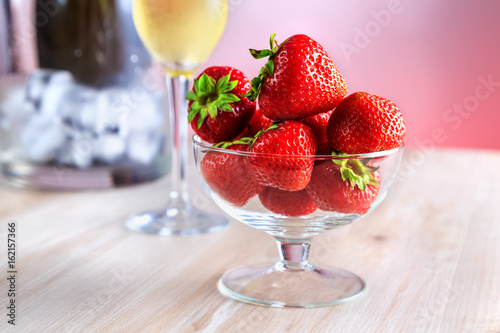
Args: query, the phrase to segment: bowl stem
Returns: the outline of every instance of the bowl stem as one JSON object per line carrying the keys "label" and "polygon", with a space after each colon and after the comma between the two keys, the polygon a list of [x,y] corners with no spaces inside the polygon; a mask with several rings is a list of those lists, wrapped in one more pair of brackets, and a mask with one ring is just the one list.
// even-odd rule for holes
{"label": "bowl stem", "polygon": [[275,269],[279,271],[306,271],[311,270],[315,267],[308,261],[309,252],[311,243],[311,239],[290,242],[290,240],[286,240],[278,238],[276,238],[277,245],[279,254],[279,261],[275,265]]}

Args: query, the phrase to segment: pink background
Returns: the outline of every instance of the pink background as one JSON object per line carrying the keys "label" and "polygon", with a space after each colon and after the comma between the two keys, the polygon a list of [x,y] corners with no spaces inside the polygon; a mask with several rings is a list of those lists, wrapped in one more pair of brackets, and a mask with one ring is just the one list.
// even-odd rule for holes
{"label": "pink background", "polygon": [[500,1],[494,0],[459,1],[445,0],[399,0],[338,0],[334,1],[304,0],[230,0],[230,17],[227,28],[217,48],[204,67],[212,65],[229,65],[239,68],[251,78],[257,74],[264,61],[252,59],[247,48],[268,48],[270,33],[276,32],[278,42],[296,33],[305,33],[319,42],[329,53],[347,81],[349,93],[362,90],[393,99],[404,114],[407,125],[406,146],[428,149],[438,146],[500,149]]}
{"label": "pink background", "polygon": [[[250,79],[257,74],[265,60],[253,60],[247,48],[267,48],[270,34],[276,32],[278,42],[294,34],[304,33],[321,43],[329,53],[347,81],[349,93],[362,90],[392,99],[402,109],[407,125],[406,146],[427,149],[438,147],[459,147],[500,149],[500,30],[500,1],[496,0],[334,0],[228,0],[230,7],[230,18],[225,32],[217,48],[203,67],[214,65],[229,65],[241,69]],[[18,38],[21,48],[29,51],[20,53],[22,68],[27,71],[35,66],[31,52],[35,31],[33,26],[24,24],[33,14],[26,10],[29,0],[12,0],[13,10],[27,16],[17,24],[23,38]]]}

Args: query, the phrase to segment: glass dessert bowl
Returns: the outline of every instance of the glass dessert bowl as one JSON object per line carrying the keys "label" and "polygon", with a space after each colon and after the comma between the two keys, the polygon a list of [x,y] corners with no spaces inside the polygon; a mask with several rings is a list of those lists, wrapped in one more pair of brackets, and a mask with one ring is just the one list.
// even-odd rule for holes
{"label": "glass dessert bowl", "polygon": [[[223,274],[218,283],[219,290],[224,295],[243,302],[276,307],[298,307],[305,308],[335,305],[355,299],[366,291],[366,283],[356,274],[334,267],[319,267],[307,261],[312,238],[320,233],[352,223],[367,215],[383,201],[396,176],[402,158],[403,146],[391,150],[359,155],[337,155],[297,156],[257,153],[229,148],[218,148],[202,141],[195,135],[192,140],[197,168],[210,195],[218,206],[227,214],[238,221],[268,233],[276,239],[279,255],[279,262],[235,268]],[[282,189],[291,183],[296,184],[299,178],[303,184],[291,191]]]}

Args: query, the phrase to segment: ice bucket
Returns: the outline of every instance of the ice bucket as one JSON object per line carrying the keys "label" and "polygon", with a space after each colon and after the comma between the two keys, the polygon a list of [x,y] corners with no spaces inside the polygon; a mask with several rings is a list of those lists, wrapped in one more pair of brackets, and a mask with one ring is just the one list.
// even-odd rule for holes
{"label": "ice bucket", "polygon": [[[20,67],[15,65],[21,51],[16,48],[30,36],[36,46],[32,49],[39,66],[25,73],[0,74],[0,133],[1,167],[4,178],[13,185],[52,189],[106,188],[140,183],[157,179],[166,173],[165,128],[164,110],[166,106],[164,90],[163,72],[155,67],[134,28],[131,12],[131,0],[70,0],[66,1],[38,0],[21,9],[30,13],[20,33],[12,25],[3,30],[5,40],[9,42],[13,70]],[[3,7],[4,16],[16,16],[15,5]],[[35,33],[28,37],[26,26],[31,24]],[[10,33],[5,39],[5,31]]]}

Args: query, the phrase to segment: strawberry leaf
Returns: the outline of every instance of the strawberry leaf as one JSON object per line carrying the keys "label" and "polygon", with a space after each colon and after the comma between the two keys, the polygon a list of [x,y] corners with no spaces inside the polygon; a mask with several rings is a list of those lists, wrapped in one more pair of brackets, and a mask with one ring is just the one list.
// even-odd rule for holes
{"label": "strawberry leaf", "polygon": [[198,116],[197,125],[199,129],[202,125],[204,121],[207,116],[207,110],[205,109],[201,110],[200,111],[198,114]]}
{"label": "strawberry leaf", "polygon": [[221,91],[222,91],[224,86],[225,87],[228,84],[230,76],[229,74],[228,74],[219,79],[219,80],[216,85],[220,92]]}
{"label": "strawberry leaf", "polygon": [[275,40],[274,38],[275,38],[276,33],[272,33],[270,37],[270,49],[273,50],[278,46],[278,44]]}
{"label": "strawberry leaf", "polygon": [[251,87],[250,91],[243,96],[248,98],[250,101],[254,101],[258,98],[262,85],[262,83],[267,76],[272,76],[274,72],[274,57],[279,47],[278,43],[277,43],[274,38],[277,33],[273,33],[270,38],[270,50],[259,50],[251,49],[249,50],[252,56],[257,59],[268,57],[268,61],[261,69],[258,76],[251,80]]}
{"label": "strawberry leaf", "polygon": [[272,76],[274,72],[274,62],[272,61],[268,61],[265,65],[265,66],[267,73],[268,73]]}
{"label": "strawberry leaf", "polygon": [[195,117],[199,112],[189,112],[188,115],[188,122],[190,123]]}
{"label": "strawberry leaf", "polygon": [[269,130],[275,129],[278,128],[278,124],[273,124],[268,128],[260,131],[253,137],[243,137],[237,140],[233,141],[226,141],[220,142],[214,145],[214,147],[226,148],[232,145],[237,144],[241,144],[245,145],[252,146],[257,138],[263,133]]}
{"label": "strawberry leaf", "polygon": [[200,91],[199,86],[199,80],[194,80],[194,89],[193,93],[197,94],[194,92],[196,91]]}
{"label": "strawberry leaf", "polygon": [[263,58],[268,57],[271,55],[271,50],[266,50],[268,49],[262,50],[249,49],[249,50],[251,54],[255,59],[259,59]]}
{"label": "strawberry leaf", "polygon": [[251,145],[253,145],[253,144],[258,137],[263,133],[268,131],[271,130],[278,128],[278,124],[276,123],[274,123],[266,129],[263,129],[257,132],[254,137],[252,142]]}
{"label": "strawberry leaf", "polygon": [[186,95],[186,99],[188,100],[195,101],[197,97],[196,93],[193,92],[195,91],[189,91]]}
{"label": "strawberry leaf", "polygon": [[217,99],[218,102],[225,103],[232,103],[240,101],[240,98],[238,97],[234,94],[230,93],[222,95]]}
{"label": "strawberry leaf", "polygon": [[260,76],[260,73],[259,76],[256,77],[251,80],[251,89],[245,94],[242,96],[247,98],[252,102],[256,100],[261,89],[262,79]]}
{"label": "strawberry leaf", "polygon": [[351,187],[358,186],[362,192],[366,190],[367,185],[379,186],[380,185],[375,178],[373,174],[380,168],[369,165],[370,159],[335,159],[336,156],[342,156],[347,154],[337,154],[333,151],[332,156],[333,156],[332,161],[340,167],[340,172],[343,180],[349,182]]}
{"label": "strawberry leaf", "polygon": [[236,144],[249,145],[253,144],[254,138],[248,137],[243,137],[239,139],[234,141],[223,141],[218,143],[213,146],[215,147],[219,147],[224,149],[228,147]]}
{"label": "strawberry leaf", "polygon": [[208,74],[204,74],[200,77],[199,82],[199,91],[202,93],[207,94],[215,90],[215,80],[207,75]]}
{"label": "strawberry leaf", "polygon": [[217,107],[220,111],[227,112],[233,112],[233,109],[227,104],[221,103],[223,104],[217,105]]}
{"label": "strawberry leaf", "polygon": [[226,84],[223,88],[222,92],[229,92],[231,91],[237,86],[238,82],[239,81],[233,80],[235,81],[231,81]]}
{"label": "strawberry leaf", "polygon": [[216,103],[212,103],[208,104],[207,110],[211,118],[214,119],[217,117],[217,108]]}

